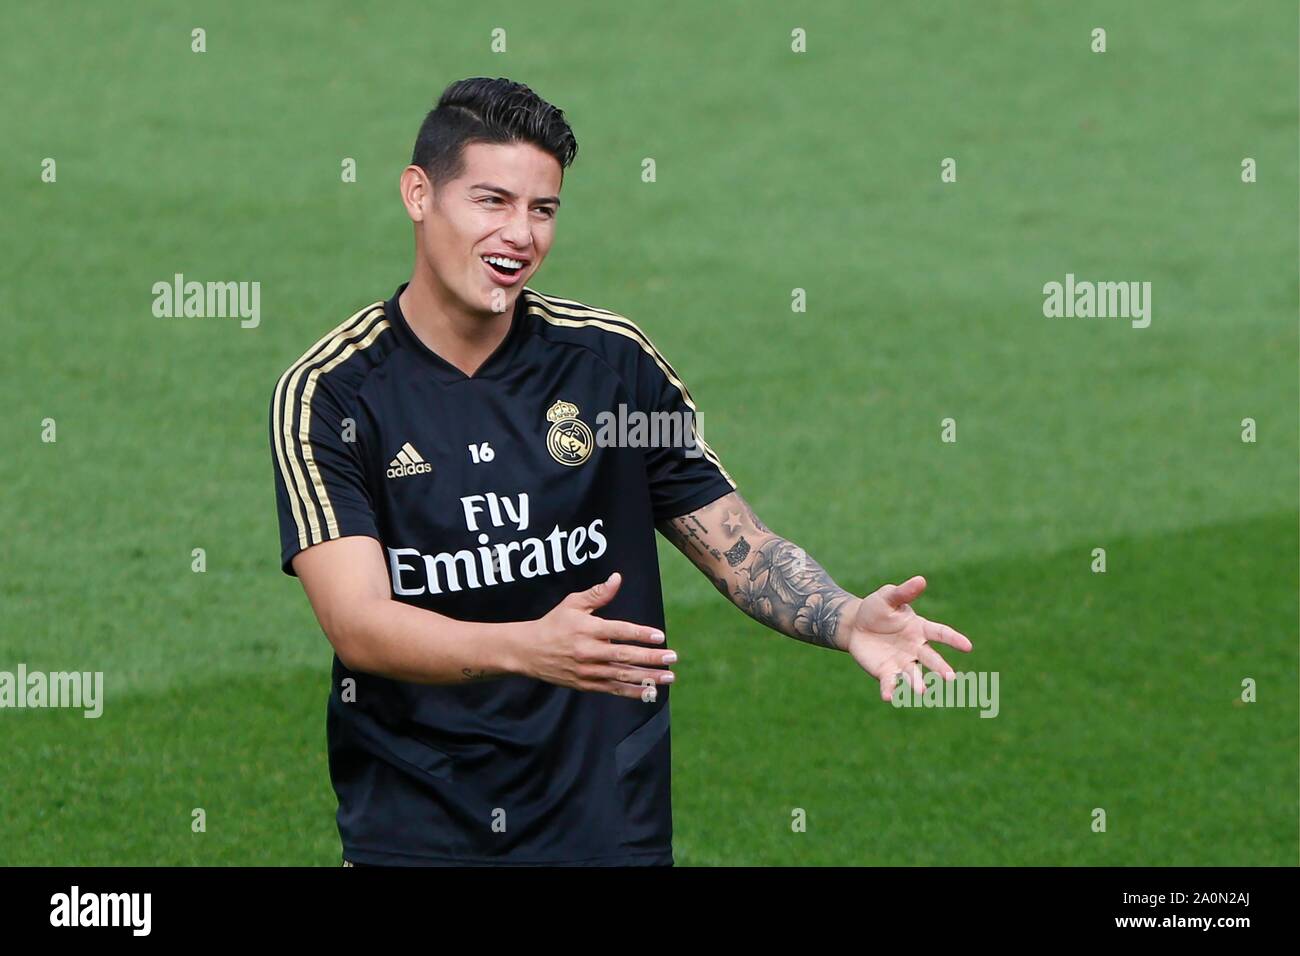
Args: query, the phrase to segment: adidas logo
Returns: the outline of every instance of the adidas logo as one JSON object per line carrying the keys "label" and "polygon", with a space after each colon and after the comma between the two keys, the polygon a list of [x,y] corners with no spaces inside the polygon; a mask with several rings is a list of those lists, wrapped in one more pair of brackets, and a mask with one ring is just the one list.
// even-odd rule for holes
{"label": "adidas logo", "polygon": [[411,444],[408,442],[403,444],[397,455],[390,463],[386,473],[389,479],[420,474],[432,472],[431,465],[424,460]]}

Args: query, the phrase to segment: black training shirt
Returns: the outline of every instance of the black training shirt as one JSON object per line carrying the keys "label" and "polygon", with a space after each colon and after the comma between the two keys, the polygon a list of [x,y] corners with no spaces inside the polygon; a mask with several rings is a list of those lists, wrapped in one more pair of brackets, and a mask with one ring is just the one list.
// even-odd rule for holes
{"label": "black training shirt", "polygon": [[[461,620],[495,622],[536,620],[569,595],[621,571],[624,583],[600,616],[665,627],[653,524],[701,508],[736,487],[712,451],[693,430],[685,441],[644,429],[616,448],[601,438],[600,424],[670,411],[690,429],[695,405],[679,377],[635,324],[614,313],[523,288],[517,299],[506,339],[471,377],[426,347],[411,331],[397,303],[404,285],[389,299],[364,308],[320,340],[284,373],[275,389],[270,418],[284,571],[300,549],[347,535],[373,536],[383,547],[394,599]],[[655,703],[581,692],[518,676],[446,685],[419,685],[351,671],[335,655],[327,718],[330,775],[339,803],[337,819],[346,859],[373,864],[671,864],[669,687],[660,685]]]}

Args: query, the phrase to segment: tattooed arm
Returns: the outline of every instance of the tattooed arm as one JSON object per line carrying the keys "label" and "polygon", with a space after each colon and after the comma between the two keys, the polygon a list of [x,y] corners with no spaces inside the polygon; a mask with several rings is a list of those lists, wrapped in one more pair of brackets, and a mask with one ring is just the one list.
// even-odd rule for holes
{"label": "tattooed arm", "polygon": [[954,680],[955,672],[928,642],[945,644],[962,651],[971,651],[971,641],[950,627],[919,616],[909,604],[925,590],[926,579],[916,575],[900,585],[886,584],[862,599],[841,588],[803,549],[767,529],[739,494],[733,492],[691,513],[659,523],[658,529],[698,566],[724,595],[754,619],[784,634],[807,643],[847,651],[862,668],[880,681],[882,699],[890,700],[899,675],[906,676],[915,692],[922,693],[921,664]]}
{"label": "tattooed arm", "polygon": [[788,636],[809,643],[847,651],[847,625],[861,600],[838,586],[817,562],[798,546],[768,530],[738,493],[733,492],[694,512],[658,524],[659,530],[706,574],[718,590],[754,619]]}

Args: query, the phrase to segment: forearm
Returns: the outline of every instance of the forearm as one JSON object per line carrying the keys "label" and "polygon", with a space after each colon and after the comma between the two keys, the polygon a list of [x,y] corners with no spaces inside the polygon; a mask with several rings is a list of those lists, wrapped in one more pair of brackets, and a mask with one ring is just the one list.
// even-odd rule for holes
{"label": "forearm", "polygon": [[781,633],[806,643],[846,650],[848,630],[859,599],[836,584],[824,568],[803,549],[767,529],[740,495],[734,492],[697,511],[661,524],[659,529],[711,579],[716,587],[749,616]]}
{"label": "forearm", "polygon": [[337,621],[321,622],[342,663],[352,670],[420,684],[451,684],[511,674],[517,666],[514,651],[522,623],[493,624],[461,621],[393,600],[377,599],[361,602],[340,613]]}

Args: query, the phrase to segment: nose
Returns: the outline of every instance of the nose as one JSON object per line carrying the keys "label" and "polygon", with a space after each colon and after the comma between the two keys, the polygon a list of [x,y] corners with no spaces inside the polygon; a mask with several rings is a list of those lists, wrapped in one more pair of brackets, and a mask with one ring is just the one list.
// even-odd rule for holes
{"label": "nose", "polygon": [[530,218],[528,208],[521,208],[514,213],[503,228],[501,233],[503,240],[522,251],[527,250],[532,243]]}

